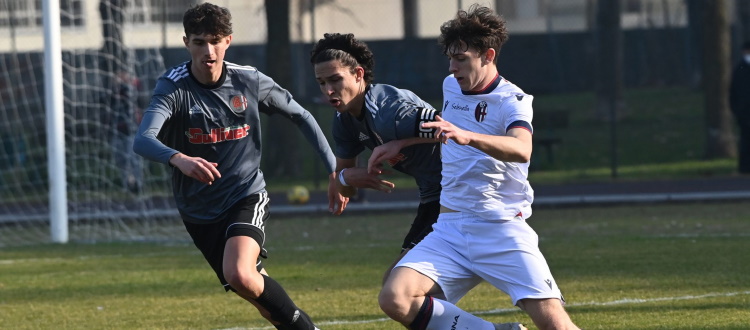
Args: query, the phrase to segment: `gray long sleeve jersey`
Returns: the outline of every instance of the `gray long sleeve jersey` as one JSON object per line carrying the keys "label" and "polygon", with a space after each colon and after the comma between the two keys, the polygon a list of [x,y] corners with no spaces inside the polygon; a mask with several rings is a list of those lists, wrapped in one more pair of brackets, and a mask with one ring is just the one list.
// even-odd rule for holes
{"label": "gray long sleeve jersey", "polygon": [[[389,141],[416,137],[427,138],[434,138],[435,129],[423,129],[421,123],[433,121],[438,112],[429,104],[410,91],[385,84],[371,84],[366,87],[362,118],[356,118],[348,112],[336,114],[333,124],[333,136],[336,144],[335,151],[336,156],[345,159],[355,158],[366,148],[372,149]],[[396,158],[388,161],[392,168],[413,177],[419,187],[421,204],[439,199],[441,190],[441,171],[440,148],[438,143],[422,143],[403,148]]]}
{"label": "gray long sleeve jersey", "polygon": [[208,161],[217,163],[221,178],[208,185],[186,176],[178,168],[173,168],[172,185],[177,207],[186,222],[205,223],[216,221],[239,200],[265,189],[265,182],[260,168],[261,156],[261,139],[260,112],[268,114],[279,114],[291,120],[296,125],[323,160],[329,174],[335,170],[335,158],[322,131],[313,116],[298,104],[287,91],[253,67],[234,64],[225,61],[222,76],[214,86],[207,86],[198,82],[190,71],[191,62],[186,62],[167,71],[157,82],[152,99],[140,125],[133,147],[135,152],[152,161],[168,164],[171,157],[179,152],[192,157],[200,157]]}

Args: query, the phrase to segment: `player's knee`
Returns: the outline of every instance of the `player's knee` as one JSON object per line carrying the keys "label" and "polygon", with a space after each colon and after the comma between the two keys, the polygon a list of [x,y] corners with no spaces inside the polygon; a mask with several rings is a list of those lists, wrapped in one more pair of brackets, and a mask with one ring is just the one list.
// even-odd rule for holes
{"label": "player's knee", "polygon": [[385,286],[380,292],[378,299],[379,306],[383,312],[394,320],[399,321],[405,317],[409,312],[411,305],[411,300],[409,296],[399,292],[396,288]]}
{"label": "player's knee", "polygon": [[263,291],[261,275],[252,269],[243,269],[231,268],[224,270],[224,275],[227,282],[232,288],[240,293],[244,296],[248,296],[253,299],[257,299]]}
{"label": "player's knee", "polygon": [[531,318],[539,329],[577,329],[564,309],[561,302],[557,299],[522,299],[517,304],[517,306],[526,312]]}

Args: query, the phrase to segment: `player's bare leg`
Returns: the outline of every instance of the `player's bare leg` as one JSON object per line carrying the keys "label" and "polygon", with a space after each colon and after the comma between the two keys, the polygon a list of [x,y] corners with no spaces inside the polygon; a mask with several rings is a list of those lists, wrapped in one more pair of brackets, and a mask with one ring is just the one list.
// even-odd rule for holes
{"label": "player's bare leg", "polygon": [[461,328],[483,330],[481,329],[492,330],[496,329],[511,330],[522,330],[526,329],[519,323],[493,324],[489,322],[462,310],[450,302],[434,297],[443,295],[442,290],[432,279],[408,267],[396,267],[391,273],[379,295],[379,304],[381,308],[389,317],[410,329],[418,330],[427,329],[441,329],[451,325]]}
{"label": "player's bare leg", "polygon": [[392,270],[381,291],[378,298],[381,309],[392,319],[408,327],[408,326],[416,317],[424,301],[425,297],[432,293],[437,293],[441,292],[439,286],[429,278],[414,270],[406,267],[398,267]]}
{"label": "player's bare leg", "polygon": [[518,302],[518,306],[527,313],[538,328],[542,330],[550,329],[571,330],[575,330],[579,329],[573,322],[565,310],[560,300],[552,298],[550,299],[523,299]]}
{"label": "player's bare leg", "polygon": [[257,259],[260,254],[260,246],[253,238],[246,236],[235,236],[228,239],[225,248],[223,264],[224,277],[237,294],[252,304],[259,310],[260,314],[279,329],[316,329],[307,315],[295,305],[280,285],[270,278],[264,270],[258,272],[256,268]]}

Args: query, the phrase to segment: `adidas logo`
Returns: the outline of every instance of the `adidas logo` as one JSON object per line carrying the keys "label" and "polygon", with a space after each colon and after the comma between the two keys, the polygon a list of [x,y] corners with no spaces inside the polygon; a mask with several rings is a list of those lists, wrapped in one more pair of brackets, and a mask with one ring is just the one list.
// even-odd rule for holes
{"label": "adidas logo", "polygon": [[360,132],[359,135],[359,142],[364,141],[369,139],[369,136],[365,135],[364,133]]}
{"label": "adidas logo", "polygon": [[189,114],[199,114],[203,112],[201,107],[197,104],[194,104],[189,110]]}

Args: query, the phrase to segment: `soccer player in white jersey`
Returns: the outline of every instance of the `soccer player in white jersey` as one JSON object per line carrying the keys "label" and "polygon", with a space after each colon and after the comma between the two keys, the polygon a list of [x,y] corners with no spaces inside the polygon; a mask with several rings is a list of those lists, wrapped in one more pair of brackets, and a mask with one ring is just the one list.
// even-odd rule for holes
{"label": "soccer player in white jersey", "polygon": [[192,59],[167,71],[157,82],[151,102],[146,111],[134,143],[134,150],[145,158],[172,166],[174,198],[186,229],[226,290],[232,291],[252,304],[279,330],[308,330],[317,329],[307,314],[297,307],[279,283],[270,278],[259,260],[267,256],[264,227],[269,218],[268,196],[260,164],[261,146],[260,113],[282,115],[295,124],[324,161],[330,177],[335,177],[334,168],[335,159],[324,135],[312,115],[297,103],[288,92],[254,68],[224,61],[224,56],[232,40],[231,13],[226,9],[207,2],[186,10],[183,20],[185,32],[184,43]]}
{"label": "soccer player in white jersey", "polygon": [[494,324],[462,310],[455,305],[466,293],[483,280],[511,296],[512,303],[526,312],[539,329],[577,329],[564,309],[562,295],[539,248],[537,235],[525,221],[531,214],[533,192],[527,180],[528,169],[532,148],[532,97],[499,75],[496,64],[501,46],[508,38],[504,20],[486,7],[474,5],[467,11],[460,10],[455,18],[442,25],[439,40],[449,60],[450,75],[443,82],[444,103],[441,116],[421,126],[437,129],[436,134],[442,143],[442,175],[441,213],[431,233],[402,259],[391,273],[380,293],[379,304],[386,314],[410,329],[524,329],[523,325],[516,323]]}

